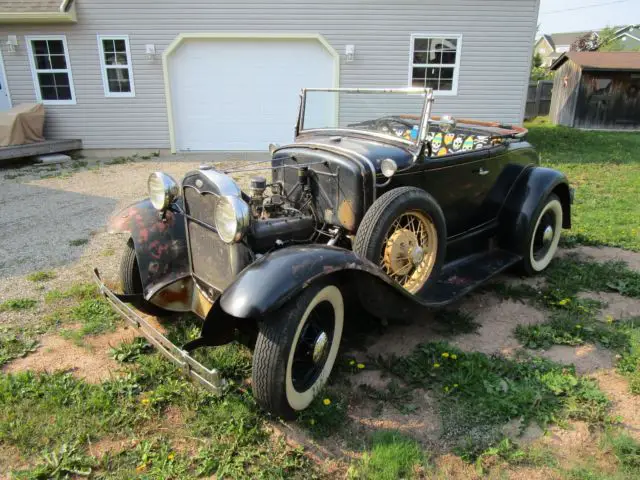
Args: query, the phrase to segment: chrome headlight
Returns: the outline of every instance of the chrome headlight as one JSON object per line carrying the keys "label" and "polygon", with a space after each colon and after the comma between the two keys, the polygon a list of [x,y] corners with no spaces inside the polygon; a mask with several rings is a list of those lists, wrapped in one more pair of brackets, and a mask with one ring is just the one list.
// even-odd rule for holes
{"label": "chrome headlight", "polygon": [[215,226],[221,239],[226,243],[231,243],[239,241],[241,239],[249,225],[250,219],[250,209],[246,202],[239,198],[234,196],[223,196],[218,199],[215,209]]}
{"label": "chrome headlight", "polygon": [[381,172],[385,177],[389,178],[393,176],[396,172],[398,167],[397,166],[396,162],[392,159],[388,158],[381,160]]}
{"label": "chrome headlight", "polygon": [[162,211],[166,210],[171,204],[175,202],[179,195],[179,187],[175,180],[170,176],[162,172],[153,172],[148,179],[148,187],[149,197],[152,204],[157,210]]}

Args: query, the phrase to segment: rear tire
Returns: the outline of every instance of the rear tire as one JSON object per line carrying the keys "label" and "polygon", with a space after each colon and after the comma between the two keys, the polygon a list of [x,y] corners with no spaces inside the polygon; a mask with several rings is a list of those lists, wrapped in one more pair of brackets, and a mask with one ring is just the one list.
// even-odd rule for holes
{"label": "rear tire", "polygon": [[339,349],[344,323],[344,301],[340,289],[335,285],[320,282],[309,287],[278,310],[266,316],[259,324],[259,333],[254,352],[252,370],[252,383],[254,396],[261,407],[272,414],[288,419],[294,418],[297,412],[307,408],[326,383],[333,367]]}
{"label": "rear tire", "polygon": [[556,253],[560,239],[563,221],[563,211],[561,202],[558,196],[554,194],[550,194],[545,200],[541,202],[529,226],[526,240],[521,253],[523,257],[522,269],[525,274],[530,276],[535,275],[545,270],[549,265]]}
{"label": "rear tire", "polygon": [[[133,295],[143,295],[143,289],[135,249],[133,243],[130,239],[127,243],[121,262],[119,275],[122,288],[124,294]],[[142,298],[134,306],[144,313],[154,316],[169,316],[170,312],[155,305]]]}

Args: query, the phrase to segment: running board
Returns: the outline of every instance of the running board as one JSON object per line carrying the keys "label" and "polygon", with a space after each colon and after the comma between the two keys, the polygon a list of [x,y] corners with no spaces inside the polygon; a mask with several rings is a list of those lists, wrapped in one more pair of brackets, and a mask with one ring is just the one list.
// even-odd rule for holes
{"label": "running board", "polygon": [[417,295],[422,303],[435,306],[444,306],[453,302],[483,284],[496,275],[521,261],[522,257],[505,250],[495,249],[486,252],[465,257],[445,265],[438,280],[424,291]]}

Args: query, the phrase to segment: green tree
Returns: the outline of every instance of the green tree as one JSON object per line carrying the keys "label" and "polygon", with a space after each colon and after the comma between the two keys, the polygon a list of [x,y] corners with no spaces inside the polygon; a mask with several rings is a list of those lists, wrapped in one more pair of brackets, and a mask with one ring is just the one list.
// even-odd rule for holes
{"label": "green tree", "polygon": [[616,32],[616,28],[609,26],[607,26],[600,32],[598,41],[598,45],[597,50],[604,52],[614,52],[621,51],[625,50],[625,46],[621,39],[615,39]]}

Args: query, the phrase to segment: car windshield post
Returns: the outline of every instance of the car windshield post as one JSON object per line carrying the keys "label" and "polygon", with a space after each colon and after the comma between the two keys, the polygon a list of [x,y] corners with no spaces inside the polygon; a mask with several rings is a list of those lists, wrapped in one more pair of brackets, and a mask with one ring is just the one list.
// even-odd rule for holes
{"label": "car windshield post", "polygon": [[[426,141],[434,99],[433,88],[409,88],[303,88],[300,95],[300,103],[298,111],[298,120],[296,124],[296,136],[306,130],[320,130],[324,129],[333,130],[340,130],[345,129],[340,127],[331,128],[327,127],[323,128],[313,128],[306,129],[304,124],[308,92],[319,92],[357,94],[393,94],[416,95],[422,95],[424,99],[418,126],[417,138],[413,141],[398,136],[398,140],[419,146]],[[366,132],[372,134],[377,134],[374,132]]]}

